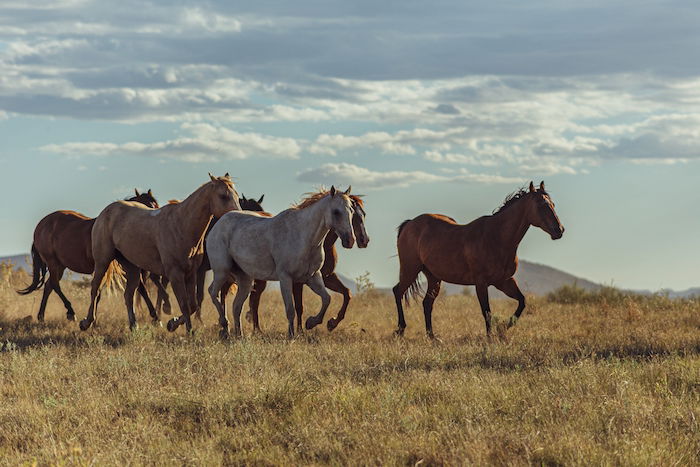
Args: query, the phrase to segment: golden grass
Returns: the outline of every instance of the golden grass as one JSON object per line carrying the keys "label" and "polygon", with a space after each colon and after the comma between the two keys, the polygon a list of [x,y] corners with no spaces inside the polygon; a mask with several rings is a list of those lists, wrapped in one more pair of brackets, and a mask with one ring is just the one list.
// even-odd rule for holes
{"label": "golden grass", "polygon": [[[406,310],[409,327],[403,340],[392,337],[396,317],[392,298],[371,295],[354,299],[347,318],[333,334],[320,327],[289,343],[284,337],[286,328],[278,292],[264,294],[260,314],[265,335],[252,337],[246,322],[244,339],[220,342],[214,312],[207,300],[204,319],[193,338],[148,325],[145,311],[139,314],[140,329],[130,333],[120,296],[103,299],[98,327],[82,333],[75,323],[67,323],[60,300],[52,297],[45,325],[25,317],[36,314],[40,293],[21,298],[11,291],[14,279],[0,281],[0,462],[54,464],[427,464],[578,464],[679,465],[698,464],[700,457],[700,304],[696,301],[674,302],[661,306],[629,300],[618,305],[556,305],[533,299],[518,325],[490,343],[484,337],[484,323],[474,297],[441,297],[436,303],[433,326],[440,341],[432,342],[424,337],[422,310],[416,305]],[[87,290],[66,285],[80,319],[86,313]],[[494,302],[494,313],[503,323],[513,311],[513,302]],[[310,297],[306,308],[315,312],[318,302]],[[332,314],[340,302],[334,298]]]}

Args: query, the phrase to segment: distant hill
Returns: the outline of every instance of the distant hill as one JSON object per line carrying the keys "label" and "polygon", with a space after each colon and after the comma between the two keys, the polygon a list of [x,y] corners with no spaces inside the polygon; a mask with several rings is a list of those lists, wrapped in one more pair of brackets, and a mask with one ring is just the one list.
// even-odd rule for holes
{"label": "distant hill", "polygon": [[[577,286],[587,290],[597,290],[601,285],[549,266],[521,260],[515,277],[522,291],[526,294],[542,296],[563,286],[576,284]],[[30,256],[25,254],[5,257],[0,257],[0,262],[10,261],[19,268],[31,272]],[[679,291],[667,290],[661,291],[668,293],[671,298],[680,298],[694,296],[700,296],[700,287]],[[443,290],[449,295],[463,293],[465,286],[443,283]],[[354,279],[339,273],[340,278],[354,295],[357,291],[357,285]],[[489,295],[496,298],[505,296],[491,286]],[[390,288],[377,287],[378,292],[392,293]],[[650,291],[634,291],[642,294],[651,293]],[[269,286],[276,287],[276,283]]]}

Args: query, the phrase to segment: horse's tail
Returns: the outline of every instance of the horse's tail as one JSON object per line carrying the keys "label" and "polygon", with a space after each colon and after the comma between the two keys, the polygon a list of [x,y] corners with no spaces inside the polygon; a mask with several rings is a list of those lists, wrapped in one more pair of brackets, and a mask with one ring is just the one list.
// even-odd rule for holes
{"label": "horse's tail", "polygon": [[46,281],[47,266],[40,256],[36,248],[35,244],[32,244],[31,253],[33,265],[33,276],[32,283],[26,288],[21,290],[17,290],[17,293],[21,295],[26,295],[44,286]]}
{"label": "horse's tail", "polygon": [[120,264],[117,260],[113,260],[110,264],[103,278],[101,283],[100,288],[107,286],[109,291],[124,290],[126,281],[125,272]]}

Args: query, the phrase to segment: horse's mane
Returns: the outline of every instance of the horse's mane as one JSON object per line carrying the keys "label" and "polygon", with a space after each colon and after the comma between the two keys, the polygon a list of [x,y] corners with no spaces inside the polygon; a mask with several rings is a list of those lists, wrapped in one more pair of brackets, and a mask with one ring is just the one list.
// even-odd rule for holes
{"label": "horse's mane", "polygon": [[182,201],[175,199],[170,199],[172,200],[168,200],[168,204],[172,205],[173,204],[178,204]]}
{"label": "horse's mane", "polygon": [[[500,207],[493,211],[494,215],[499,213],[503,211],[509,207],[513,205],[530,193],[529,189],[523,187],[517,191],[510,194],[506,197],[503,203]],[[538,193],[542,193],[548,196],[547,192],[543,190],[537,190]]]}
{"label": "horse's mane", "polygon": [[[326,188],[322,188],[315,192],[305,193],[304,198],[298,203],[292,206],[293,209],[303,209],[310,206],[314,204],[324,197],[330,193],[330,190],[324,189]],[[360,206],[364,208],[364,204],[362,199],[361,199],[360,195],[355,195],[351,194],[347,195],[352,201],[357,203]]]}

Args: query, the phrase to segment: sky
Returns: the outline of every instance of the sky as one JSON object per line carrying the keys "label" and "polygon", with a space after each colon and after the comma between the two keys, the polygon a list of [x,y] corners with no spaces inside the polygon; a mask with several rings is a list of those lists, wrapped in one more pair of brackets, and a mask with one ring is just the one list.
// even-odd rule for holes
{"label": "sky", "polygon": [[567,232],[555,243],[540,229],[530,229],[519,249],[520,258],[549,265],[588,279],[627,288],[680,289],[700,285],[700,8],[695,1],[410,1],[176,1],[4,0],[0,5],[0,200],[0,256],[29,252],[34,226],[43,216],[56,209],[73,209],[95,217],[109,202],[129,196],[135,187],[152,190],[161,204],[172,198],[182,199],[215,174],[230,172],[240,193],[256,198],[265,193],[264,208],[277,213],[320,185],[351,189],[365,197],[370,248],[342,251],[338,271],[353,278],[367,271],[376,285],[392,285],[397,281],[396,226],[424,212],[444,213],[466,223],[499,207],[505,196],[532,181],[544,180]]}

